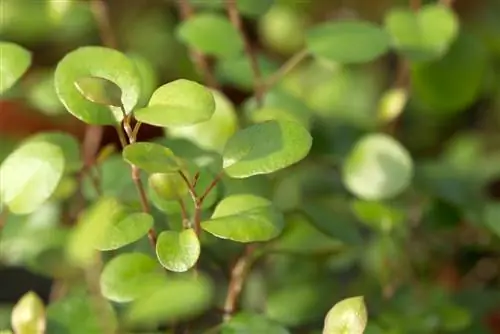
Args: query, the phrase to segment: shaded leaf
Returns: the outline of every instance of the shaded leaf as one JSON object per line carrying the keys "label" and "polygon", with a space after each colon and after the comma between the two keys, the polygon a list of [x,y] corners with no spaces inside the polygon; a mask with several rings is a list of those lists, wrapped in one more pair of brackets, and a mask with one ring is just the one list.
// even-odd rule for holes
{"label": "shaded leaf", "polygon": [[141,213],[131,213],[120,219],[111,221],[100,242],[96,247],[98,250],[102,251],[115,250],[138,240],[147,234],[150,228],[152,228],[154,223],[153,217],[149,214],[140,212]]}
{"label": "shaded leaf", "polygon": [[31,52],[20,46],[14,43],[8,42],[0,42],[0,94],[2,94],[13,86],[27,70],[31,64],[32,58]]}
{"label": "shaded leaf", "polygon": [[180,169],[179,162],[171,150],[158,144],[146,142],[140,142],[128,145],[123,149],[122,154],[125,161],[140,168],[149,173],[166,173],[175,172]]}
{"label": "shaded leaf", "polygon": [[156,248],[156,254],[162,266],[171,271],[178,272],[185,272],[192,268],[196,263],[200,255],[200,242],[194,230],[192,229],[187,229],[180,232],[174,231],[163,231],[158,237]]}
{"label": "shaded leaf", "polygon": [[367,323],[367,312],[363,297],[353,297],[342,300],[333,306],[326,316],[323,330],[323,334],[339,334],[343,333],[354,334],[361,334],[363,333]]}
{"label": "shaded leaf", "polygon": [[244,312],[240,312],[232,317],[228,322],[224,323],[221,329],[221,334],[252,334],[256,333],[277,334],[289,334],[290,332],[286,328],[282,326],[278,323],[272,320],[268,319],[264,316],[259,314]]}
{"label": "shaded leaf", "polygon": [[94,103],[112,106],[117,107],[121,106],[122,91],[116,84],[109,80],[95,76],[87,76],[77,79],[74,83],[76,87],[83,96],[88,100]]}
{"label": "shaded leaf", "polygon": [[178,200],[185,197],[188,193],[188,187],[186,183],[179,173],[174,172],[172,173],[154,173],[149,176],[148,183],[149,187],[153,190],[160,199],[167,201],[171,201]]}

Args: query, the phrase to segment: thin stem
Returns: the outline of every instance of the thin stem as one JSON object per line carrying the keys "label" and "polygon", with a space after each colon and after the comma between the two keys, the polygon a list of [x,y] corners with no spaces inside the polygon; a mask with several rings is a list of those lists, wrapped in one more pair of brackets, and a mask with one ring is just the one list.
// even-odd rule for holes
{"label": "thin stem", "polygon": [[[150,213],[150,208],[146,193],[142,182],[140,176],[140,170],[137,166],[133,165],[131,166],[132,174],[132,178],[138,192],[140,199],[142,210],[145,213]],[[148,232],[148,238],[154,249],[156,246],[157,235],[155,231],[152,227]]]}
{"label": "thin stem", "polygon": [[193,187],[196,187],[198,180],[199,180],[200,172],[197,172],[194,177],[193,180]]}
{"label": "thin stem", "polygon": [[222,177],[223,176],[223,172],[221,171],[212,181],[201,196],[200,198],[200,202],[203,203],[203,202],[209,194],[214,187],[215,187]]}
{"label": "thin stem", "polygon": [[180,170],[179,173],[179,174],[184,181],[188,187],[188,191],[193,201],[193,203],[196,203],[198,200],[198,196],[195,189],[193,184],[190,182],[188,178],[184,172]]}
{"label": "thin stem", "polygon": [[267,91],[275,85],[280,80],[287,74],[297,66],[305,59],[306,59],[309,54],[308,50],[304,49],[294,55],[286,62],[271,76],[266,80],[264,87],[265,91]]}
{"label": "thin stem", "polygon": [[234,313],[236,309],[241,292],[245,281],[248,275],[251,266],[253,262],[253,256],[256,246],[254,245],[247,245],[245,249],[244,254],[240,257],[232,268],[228,290],[225,301],[224,306],[224,321],[228,321]]}
{"label": "thin stem", "polygon": [[116,126],[116,128],[118,135],[122,148],[122,149],[126,147],[127,145],[127,141],[126,136],[124,132],[122,127],[120,126]]}
{"label": "thin stem", "polygon": [[142,124],[141,122],[137,121],[137,122],[134,127],[132,133],[133,138],[135,138],[136,140],[139,131]]}
{"label": "thin stem", "polygon": [[186,208],[184,201],[181,197],[178,201],[179,204],[181,208],[182,222],[184,228],[188,228],[190,227],[190,223]]}
{"label": "thin stem", "polygon": [[100,37],[104,45],[108,47],[117,49],[117,41],[115,35],[112,30],[110,22],[108,9],[105,1],[99,0],[90,0],[90,8],[96,21],[99,31]]}
{"label": "thin stem", "polygon": [[257,57],[251,46],[249,41],[244,31],[242,22],[240,14],[238,10],[236,0],[226,0],[225,3],[227,13],[232,24],[236,29],[239,33],[243,41],[245,49],[245,52],[250,61],[251,66],[253,75],[254,85],[254,90],[257,103],[260,106],[262,106],[263,100],[263,95],[262,78],[261,73],[258,62]]}

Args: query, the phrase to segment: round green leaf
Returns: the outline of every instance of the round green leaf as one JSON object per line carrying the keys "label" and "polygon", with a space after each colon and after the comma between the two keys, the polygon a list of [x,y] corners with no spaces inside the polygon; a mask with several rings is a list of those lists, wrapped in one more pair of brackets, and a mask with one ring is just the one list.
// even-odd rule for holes
{"label": "round green leaf", "polygon": [[88,100],[94,103],[112,106],[117,107],[121,107],[122,90],[115,84],[113,82],[106,79],[94,76],[87,76],[77,79],[74,83],[76,87],[83,96]]}
{"label": "round green leaf", "polygon": [[121,303],[129,302],[143,295],[153,291],[162,285],[167,284],[156,260],[142,253],[126,253],[117,256],[107,263],[100,276],[100,285],[101,291],[104,297],[114,302]]}
{"label": "round green leaf", "polygon": [[272,202],[264,198],[253,195],[240,194],[227,197],[220,201],[214,211],[210,220],[203,221],[201,225],[204,230],[217,237],[245,243],[249,242],[268,241],[278,236],[284,228],[284,219],[282,213],[277,210],[272,204]]}
{"label": "round green leaf", "polygon": [[168,135],[174,138],[184,138],[192,142],[201,148],[207,150],[211,150],[219,152],[223,150],[224,146],[229,138],[235,133],[238,128],[238,119],[232,103],[223,93],[213,90],[212,92],[215,103],[215,111],[209,120],[197,124],[180,127],[175,127],[168,129]]}
{"label": "round green leaf", "polygon": [[17,303],[12,310],[11,319],[12,327],[16,333],[22,334],[41,333],[45,333],[46,324],[44,303],[36,293],[30,291],[24,295]]}
{"label": "round green leaf", "polygon": [[159,235],[156,246],[156,254],[162,266],[171,271],[178,272],[183,272],[187,271],[195,265],[200,255],[200,242],[194,230],[192,229],[187,229],[180,232],[174,231],[164,231]]}
{"label": "round green leaf", "polygon": [[16,44],[9,42],[0,42],[0,94],[4,93],[7,90],[12,87],[27,70],[31,63],[32,57],[31,52]]}
{"label": "round green leaf", "polygon": [[394,197],[401,193],[410,183],[413,176],[413,163],[410,155],[402,145],[387,135],[381,134],[370,134],[360,139],[351,151],[344,164],[342,172],[343,182],[348,189],[357,196],[366,200],[378,200]]}
{"label": "round green leaf", "polygon": [[230,138],[225,147],[223,153],[223,167],[227,175],[234,178],[244,178],[260,174],[269,174],[292,165],[306,157],[310,150],[312,145],[312,138],[310,134],[303,126],[296,122],[292,121],[274,121],[274,120],[253,125],[237,132],[234,136]]}
{"label": "round green leaf", "polygon": [[431,4],[422,7],[417,13],[410,9],[405,9],[399,8],[389,11],[385,18],[385,26],[387,31],[391,34],[394,46],[403,54],[410,59],[416,61],[425,61],[442,56],[446,52],[458,33],[459,23],[457,18],[452,9],[447,6],[440,4]]}
{"label": "round green leaf", "polygon": [[348,64],[355,63],[362,63],[371,61],[387,52],[389,47],[389,37],[382,29],[368,22],[358,21],[347,21],[343,22],[323,23],[313,28],[308,32],[306,40],[307,46],[311,53],[318,57],[328,59],[335,62]]}
{"label": "round green leaf", "polygon": [[188,194],[188,186],[179,173],[174,172],[172,173],[155,173],[150,175],[148,180],[148,184],[151,189],[163,200],[170,201],[177,200],[183,197]]}
{"label": "round green leaf", "polygon": [[367,312],[363,297],[350,297],[339,302],[327,313],[322,334],[337,334],[341,333],[358,334],[363,334],[367,323]]}
{"label": "round green leaf", "polygon": [[221,330],[221,334],[252,334],[256,333],[277,334],[287,334],[291,333],[285,328],[278,323],[272,320],[268,319],[262,315],[244,312],[237,314],[231,318],[228,322],[224,323]]}
{"label": "round green leaf", "polygon": [[132,303],[128,309],[126,314],[128,322],[131,324],[153,326],[162,323],[189,319],[198,315],[210,306],[214,292],[213,287],[213,283],[206,277],[202,275],[197,275],[197,277],[188,276],[180,277],[170,277],[167,283],[163,287],[156,289],[151,293],[139,298]]}
{"label": "round green leaf", "polygon": [[125,147],[122,154],[125,161],[142,169],[149,173],[166,173],[175,172],[180,169],[179,162],[171,150],[161,145],[147,142],[138,142]]}
{"label": "round green leaf", "polygon": [[65,172],[74,172],[78,171],[82,168],[83,164],[81,158],[80,149],[80,145],[78,141],[75,137],[63,132],[55,132],[45,132],[32,136],[27,139],[29,141],[38,141],[47,142],[55,145],[59,147],[62,151],[64,157],[65,163]]}
{"label": "round green leaf", "polygon": [[238,56],[243,50],[244,46],[243,42],[238,32],[235,28],[225,16],[214,13],[207,12],[194,15],[189,19],[181,23],[178,28],[177,33],[178,38],[189,46],[194,48],[206,54],[221,58],[230,58]]}
{"label": "round green leaf", "polygon": [[112,221],[101,241],[96,248],[101,251],[115,250],[138,240],[147,234],[149,230],[154,224],[154,220],[152,216],[146,213],[133,213],[126,216],[125,218],[114,221]]}
{"label": "round green leaf", "polygon": [[[121,102],[128,115],[135,106],[140,96],[141,79],[133,62],[120,52],[112,49],[94,46],[85,46],[77,49],[69,53],[59,62],[55,72],[55,84],[57,95],[68,111],[79,119],[89,124],[104,125],[113,125],[123,120],[123,114],[119,107],[110,107],[92,102],[82,95],[75,83],[85,77],[97,77],[111,82],[121,89]],[[109,99],[110,95],[105,97]]]}
{"label": "round green leaf", "polygon": [[211,118],[214,113],[216,107],[213,95],[208,88],[193,81],[183,79],[179,79],[159,87],[153,94],[147,107],[138,110],[133,114],[137,120],[155,126],[166,127],[185,126],[207,121]]}
{"label": "round green leaf", "polygon": [[26,142],[13,151],[2,163],[0,167],[0,199],[9,209],[12,213],[19,214],[27,214],[33,212],[52,196],[56,189],[63,175],[64,169],[64,158],[62,150],[57,146],[49,142],[38,140]]}

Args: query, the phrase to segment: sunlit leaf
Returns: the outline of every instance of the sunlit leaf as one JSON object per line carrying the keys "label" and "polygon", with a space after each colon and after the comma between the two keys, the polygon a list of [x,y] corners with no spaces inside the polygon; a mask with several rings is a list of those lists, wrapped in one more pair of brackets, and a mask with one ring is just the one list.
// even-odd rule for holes
{"label": "sunlit leaf", "polygon": [[194,230],[192,229],[187,229],[180,232],[174,231],[163,231],[158,237],[156,248],[156,254],[162,266],[171,271],[178,272],[184,272],[192,268],[196,263],[200,255],[200,242]]}
{"label": "sunlit leaf", "polygon": [[17,303],[12,311],[11,318],[12,327],[17,334],[29,334],[44,333],[46,328],[45,309],[44,304],[40,297],[34,292],[31,291],[23,295]]}
{"label": "sunlit leaf", "polygon": [[139,142],[126,146],[122,153],[124,160],[133,165],[135,165],[149,173],[166,173],[175,172],[180,169],[179,162],[171,150],[158,144],[146,142]]}
{"label": "sunlit leaf", "polygon": [[130,213],[124,217],[124,218],[112,221],[107,230],[105,231],[100,243],[96,247],[97,249],[102,251],[115,250],[138,240],[147,234],[150,228],[152,228],[154,221],[152,216],[146,213]]}
{"label": "sunlit leaf", "polygon": [[355,334],[363,334],[365,328],[367,323],[367,312],[363,297],[352,297],[343,300],[334,305],[334,307],[330,310],[326,316],[323,330],[323,334],[338,334],[342,333]]}
{"label": "sunlit leaf", "polygon": [[14,43],[8,42],[0,42],[0,95],[13,86],[28,69],[31,63],[32,57],[31,52],[20,46]]}
{"label": "sunlit leaf", "polygon": [[384,123],[389,122],[397,118],[403,111],[408,99],[408,93],[405,89],[399,88],[395,88],[387,91],[384,94],[380,99],[377,114],[379,120]]}
{"label": "sunlit leaf", "polygon": [[150,175],[148,181],[149,186],[162,200],[171,201],[178,200],[182,198],[188,194],[188,187],[185,181],[181,176],[180,173],[174,172],[170,173],[155,173]]}

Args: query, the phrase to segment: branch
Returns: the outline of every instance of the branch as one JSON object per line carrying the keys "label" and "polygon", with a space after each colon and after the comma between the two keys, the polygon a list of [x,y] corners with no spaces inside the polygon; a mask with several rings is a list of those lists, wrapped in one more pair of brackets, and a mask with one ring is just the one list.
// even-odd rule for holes
{"label": "branch", "polygon": [[305,49],[297,53],[293,56],[286,62],[271,76],[267,79],[264,85],[265,92],[267,91],[275,85],[280,80],[287,74],[292,70],[305,59],[306,59],[309,54],[307,50]]}
{"label": "branch", "polygon": [[99,30],[99,34],[102,42],[106,47],[117,49],[117,41],[115,35],[112,30],[110,22],[108,9],[105,1],[101,0],[90,0],[90,8],[96,21]]}
{"label": "branch", "polygon": [[239,33],[243,41],[247,57],[249,58],[253,74],[254,84],[254,90],[257,103],[261,107],[263,103],[263,95],[264,91],[262,85],[262,78],[261,73],[258,62],[257,57],[251,46],[249,41],[243,29],[241,17],[238,10],[236,0],[225,0],[225,4],[227,13],[232,24],[236,29]]}

